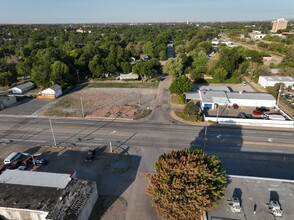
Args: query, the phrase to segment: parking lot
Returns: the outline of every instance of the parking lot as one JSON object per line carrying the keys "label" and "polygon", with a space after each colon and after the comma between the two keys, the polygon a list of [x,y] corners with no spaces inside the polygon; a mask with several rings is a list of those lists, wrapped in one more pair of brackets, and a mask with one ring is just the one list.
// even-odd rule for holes
{"label": "parking lot", "polygon": [[33,114],[46,105],[51,102],[52,102],[52,100],[42,99],[35,99],[29,98],[25,98],[23,99],[12,106],[1,111],[0,110],[0,115],[31,115]]}
{"label": "parking lot", "polygon": [[[241,112],[246,114],[246,118],[261,119],[263,114],[259,115],[256,115],[252,112],[256,110],[256,108],[254,107],[248,107],[240,106],[237,108],[235,108],[227,106],[218,106],[220,107],[213,109],[209,109],[211,110],[207,111],[207,116],[216,117],[233,117],[240,118],[239,115],[240,111]],[[263,113],[270,114],[280,114],[279,110],[278,109],[270,108],[268,109],[270,110]]]}
{"label": "parking lot", "polygon": [[[45,172],[62,173],[70,174],[76,172],[77,178],[93,181],[96,181],[99,195],[98,199],[94,207],[90,219],[126,219],[128,204],[126,198],[128,198],[128,192],[134,188],[130,186],[134,184],[141,158],[141,156],[131,155],[123,148],[113,146],[111,154],[110,151],[109,146],[85,147],[78,147],[70,146],[66,147],[40,146],[28,147],[9,144],[11,145],[0,145],[0,157],[1,163],[12,152],[22,152],[29,155],[34,156],[34,158],[42,158],[47,160],[49,164],[43,165],[30,165],[22,172],[28,172],[29,170]],[[88,149],[95,149],[95,158],[90,162],[85,161]],[[146,201],[149,205],[153,212],[153,214],[148,211],[149,216],[155,215],[154,211],[151,207],[150,201]],[[145,182],[145,173],[140,181]],[[146,196],[143,189],[144,198]],[[151,219],[157,219],[155,217]],[[144,206],[147,210],[149,209]]]}

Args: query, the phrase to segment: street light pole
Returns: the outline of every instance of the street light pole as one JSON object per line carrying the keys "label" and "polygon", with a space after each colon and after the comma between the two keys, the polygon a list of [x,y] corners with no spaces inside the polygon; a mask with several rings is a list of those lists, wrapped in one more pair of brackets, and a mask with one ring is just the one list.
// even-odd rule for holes
{"label": "street light pole", "polygon": [[49,119],[48,117],[50,125],[53,138],[54,142],[54,146],[56,146],[56,141],[53,129],[51,121],[50,117]]}

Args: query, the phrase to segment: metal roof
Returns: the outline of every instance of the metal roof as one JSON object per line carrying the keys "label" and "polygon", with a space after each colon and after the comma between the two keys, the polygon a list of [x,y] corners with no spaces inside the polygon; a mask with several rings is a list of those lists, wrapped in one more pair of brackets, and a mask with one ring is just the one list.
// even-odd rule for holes
{"label": "metal roof", "polygon": [[22,90],[29,87],[34,86],[34,83],[30,82],[26,82],[28,83],[21,84],[17,86],[13,87],[15,88],[19,88],[18,89]]}
{"label": "metal roof", "polygon": [[200,97],[198,92],[186,92],[188,93],[184,93],[186,97],[186,99],[193,100],[200,100]]}
{"label": "metal roof", "polygon": [[204,90],[209,91],[223,91],[230,92],[229,88],[227,86],[215,85],[199,85],[198,88],[199,90],[204,91]]}
{"label": "metal roof", "polygon": [[267,81],[271,81],[286,82],[293,82],[294,84],[294,77],[286,76],[260,76],[260,78],[263,78],[267,80]]}
{"label": "metal roof", "polygon": [[5,171],[0,175],[0,183],[14,184],[21,185],[36,186],[43,187],[62,188],[62,189],[66,187],[70,180],[70,174],[49,173],[45,172],[27,171],[13,170],[9,170],[9,169]]}
{"label": "metal roof", "polygon": [[226,104],[230,103],[231,98],[232,99],[255,100],[266,100],[275,101],[275,98],[270,94],[265,93],[245,92],[235,92],[215,91],[199,91],[199,93],[195,92],[187,93],[185,93],[186,97],[186,99],[199,100],[206,103],[213,103]]}
{"label": "metal roof", "polygon": [[264,93],[248,92],[241,92],[243,93],[237,92],[230,92],[232,93],[227,93],[228,98],[231,99],[242,99],[259,100],[270,100],[275,101],[275,98],[270,94]]}

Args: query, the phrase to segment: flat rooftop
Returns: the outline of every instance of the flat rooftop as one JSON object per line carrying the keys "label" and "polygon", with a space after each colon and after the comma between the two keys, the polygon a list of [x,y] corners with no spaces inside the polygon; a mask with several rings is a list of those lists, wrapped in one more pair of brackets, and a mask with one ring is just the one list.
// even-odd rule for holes
{"label": "flat rooftop", "polygon": [[55,206],[56,202],[62,193],[62,189],[53,188],[49,187],[42,187],[30,186],[11,184],[4,183],[0,183],[0,207],[4,207],[17,208],[35,210],[44,211],[48,212]]}
{"label": "flat rooftop", "polygon": [[[78,179],[70,179],[68,173],[63,175],[68,177],[67,185],[63,188],[50,186],[48,187],[33,185],[25,185],[25,180],[21,184],[17,184],[16,180],[20,180],[21,172],[26,173],[31,173],[31,182],[39,182],[35,178],[40,176],[33,174],[40,172],[28,171],[16,171],[12,177],[13,172],[8,172],[9,175],[5,175],[7,179],[10,174],[11,180],[6,182],[0,181],[0,207],[16,208],[21,209],[36,210],[48,212],[47,218],[52,219],[72,220],[77,219],[86,202],[93,192],[93,186],[94,182]],[[48,174],[47,181],[54,173],[39,173],[43,174]],[[62,175],[58,175],[53,178],[58,182],[57,177],[58,176],[62,179]],[[1,176],[7,172],[6,170]]]}
{"label": "flat rooftop", "polygon": [[288,82],[294,82],[294,77],[286,76],[259,76],[262,78],[266,79],[268,81],[278,81],[283,82],[288,81],[286,82],[290,81]]}
{"label": "flat rooftop", "polygon": [[[225,198],[219,201],[219,206],[215,208],[207,213],[209,220],[215,220],[213,219],[223,220],[228,219],[232,220],[238,219],[242,220],[259,219],[274,219],[274,216],[269,213],[269,208],[267,204],[270,200],[274,200],[280,203],[283,214],[282,219],[288,219],[286,220],[294,219],[294,211],[293,207],[294,201],[294,181],[289,180],[285,180],[271,179],[250,177],[230,176],[227,187],[225,191]],[[229,208],[227,200],[233,197],[238,197],[240,201],[241,205],[242,211],[241,213],[233,213]],[[256,205],[256,214],[254,214],[254,205]]]}
{"label": "flat rooftop", "polygon": [[0,183],[15,184],[19,185],[34,186],[45,187],[60,188],[62,189],[66,187],[70,180],[70,175],[68,174],[51,173],[45,172],[24,171],[16,170],[11,170],[7,169],[7,170],[3,172],[0,176]]}

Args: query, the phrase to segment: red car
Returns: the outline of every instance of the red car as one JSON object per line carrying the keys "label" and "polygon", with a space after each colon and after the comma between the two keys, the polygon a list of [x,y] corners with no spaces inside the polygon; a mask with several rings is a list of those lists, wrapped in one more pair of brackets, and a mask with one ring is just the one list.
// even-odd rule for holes
{"label": "red car", "polygon": [[263,115],[265,113],[262,111],[258,110],[254,110],[253,113],[253,115]]}

